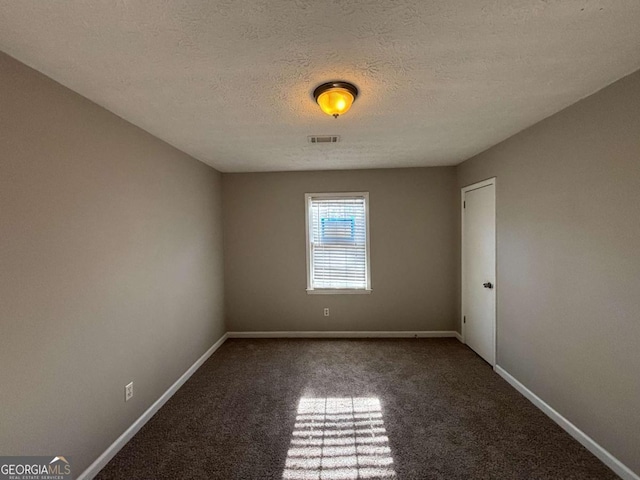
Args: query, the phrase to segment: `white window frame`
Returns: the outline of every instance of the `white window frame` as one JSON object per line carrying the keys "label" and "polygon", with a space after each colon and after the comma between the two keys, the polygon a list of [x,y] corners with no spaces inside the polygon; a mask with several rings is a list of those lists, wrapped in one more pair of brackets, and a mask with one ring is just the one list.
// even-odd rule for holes
{"label": "white window frame", "polygon": [[[329,193],[305,193],[305,221],[306,243],[307,293],[310,294],[368,294],[372,293],[371,280],[370,255],[369,195],[369,192],[333,192]],[[323,289],[313,288],[312,282],[311,249],[310,214],[311,200],[315,198],[328,199],[332,199],[353,198],[354,197],[360,197],[364,198],[364,203],[366,230],[366,250],[365,254],[366,262],[366,288],[339,288]]]}

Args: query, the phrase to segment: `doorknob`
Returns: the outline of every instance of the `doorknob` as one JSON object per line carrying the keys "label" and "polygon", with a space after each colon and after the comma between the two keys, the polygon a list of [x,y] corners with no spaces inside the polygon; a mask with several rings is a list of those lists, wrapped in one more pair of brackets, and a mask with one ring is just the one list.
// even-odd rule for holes
{"label": "doorknob", "polygon": [[483,287],[486,288],[491,289],[493,288],[493,284],[490,282],[485,282],[487,283],[483,283]]}

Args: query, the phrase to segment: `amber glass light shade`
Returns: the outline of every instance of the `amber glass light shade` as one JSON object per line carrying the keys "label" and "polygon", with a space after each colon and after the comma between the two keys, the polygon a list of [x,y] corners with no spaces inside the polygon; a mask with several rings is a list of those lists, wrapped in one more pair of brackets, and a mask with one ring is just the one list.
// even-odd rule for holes
{"label": "amber glass light shade", "polygon": [[356,87],[345,82],[331,82],[318,86],[314,92],[314,96],[318,104],[323,112],[336,118],[341,115],[347,112],[351,107],[356,98],[358,91]]}

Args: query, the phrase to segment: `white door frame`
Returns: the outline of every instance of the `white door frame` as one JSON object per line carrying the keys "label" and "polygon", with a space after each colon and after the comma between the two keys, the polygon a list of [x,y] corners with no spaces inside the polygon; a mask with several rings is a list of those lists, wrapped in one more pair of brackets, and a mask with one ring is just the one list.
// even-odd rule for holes
{"label": "white door frame", "polygon": [[[494,193],[496,198],[495,207],[497,211],[497,180],[495,176],[490,178],[461,188],[461,201],[460,205],[461,209],[461,289],[461,315],[460,320],[461,324],[462,340],[466,345],[466,333],[465,335],[466,325],[464,320],[465,312],[465,262],[464,239],[465,210],[464,206],[465,196],[467,192],[491,185],[494,185]],[[497,333],[497,315],[498,309],[497,294],[498,282],[497,259],[497,217],[496,215],[495,236],[495,263],[494,267],[496,276],[494,288],[496,289],[495,293],[496,297],[495,314],[493,325],[494,329],[493,333],[494,339],[494,365],[491,366],[495,369],[498,362],[497,355],[498,344]]]}

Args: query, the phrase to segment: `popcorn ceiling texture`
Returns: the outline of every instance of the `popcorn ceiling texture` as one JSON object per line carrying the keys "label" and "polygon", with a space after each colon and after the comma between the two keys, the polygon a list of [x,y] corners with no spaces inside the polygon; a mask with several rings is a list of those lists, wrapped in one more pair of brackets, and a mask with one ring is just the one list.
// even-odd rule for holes
{"label": "popcorn ceiling texture", "polygon": [[[225,172],[454,165],[614,81],[640,67],[640,2],[636,0],[347,0],[217,0],[143,1],[107,0],[96,2],[49,0],[0,0],[0,49],[193,156]],[[336,120],[321,113],[310,94],[318,83],[336,79],[351,81],[362,91],[350,113]],[[307,134],[340,134],[341,143],[330,145],[309,145]]]}

